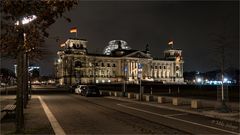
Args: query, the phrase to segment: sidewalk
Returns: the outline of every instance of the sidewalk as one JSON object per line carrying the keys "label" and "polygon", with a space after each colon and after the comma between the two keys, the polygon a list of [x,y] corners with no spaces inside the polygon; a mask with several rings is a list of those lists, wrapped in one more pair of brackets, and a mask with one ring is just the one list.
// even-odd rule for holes
{"label": "sidewalk", "polygon": [[226,120],[234,122],[240,122],[240,115],[239,111],[235,111],[228,113],[221,113],[216,111],[214,107],[210,108],[193,109],[188,105],[183,105],[175,106],[171,104],[173,103],[161,103],[161,104],[154,101],[149,102],[143,101],[138,101],[135,99],[129,99],[126,97],[122,97],[108,96],[105,98],[109,98],[123,101],[132,102],[134,103],[147,105],[157,107],[166,109],[179,111],[183,112],[188,113],[205,116],[213,118],[216,118],[222,120]]}
{"label": "sidewalk", "polygon": [[5,92],[6,90],[9,91],[15,90],[17,87],[15,84],[14,86],[0,87],[0,92]]}
{"label": "sidewalk", "polygon": [[[54,134],[54,132],[48,119],[46,115],[38,98],[34,96],[33,96],[31,100],[30,100],[26,109],[24,109],[25,130],[24,134]],[[15,118],[13,114],[8,114],[10,115],[5,115],[1,120],[1,124],[0,133],[1,135],[8,134],[15,134],[16,127],[15,126]],[[14,100],[15,96],[9,97],[0,96],[2,100],[0,101],[1,105],[1,109],[3,107],[10,102],[15,102]]]}

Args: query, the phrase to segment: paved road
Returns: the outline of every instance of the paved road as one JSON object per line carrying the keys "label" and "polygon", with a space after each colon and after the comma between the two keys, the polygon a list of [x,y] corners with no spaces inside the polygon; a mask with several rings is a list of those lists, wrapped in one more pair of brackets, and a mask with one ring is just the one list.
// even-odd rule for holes
{"label": "paved road", "polygon": [[55,94],[44,94],[40,95],[41,100],[44,102],[56,120],[63,132],[67,134],[136,134],[196,134],[237,134],[238,130],[238,123],[233,123],[226,121],[221,121],[202,116],[195,115],[176,111],[158,108],[156,107],[122,101],[101,97],[85,97],[73,94],[61,93],[63,94]]}
{"label": "paved road", "polygon": [[85,97],[69,93],[63,89],[43,87],[40,89],[33,89],[33,93],[38,96],[44,109],[47,110],[47,114],[50,118],[52,123],[52,127],[61,134],[63,132],[67,134],[137,134],[224,134],[239,134],[239,123],[236,123],[214,119],[208,117],[190,114],[146,105],[133,102],[128,102],[111,99],[104,97]]}
{"label": "paved road", "polygon": [[49,96],[45,95],[42,98],[49,108],[63,129],[66,134],[134,134],[132,133],[138,134],[142,133],[149,134],[181,134],[186,132],[165,126],[162,125],[156,122],[151,121],[147,119],[143,119],[140,117],[124,112],[124,110],[129,110],[123,107],[121,111],[117,110],[122,106],[117,106],[117,102],[118,103],[124,104],[124,102],[108,99],[101,97],[83,97],[76,95],[53,95]]}

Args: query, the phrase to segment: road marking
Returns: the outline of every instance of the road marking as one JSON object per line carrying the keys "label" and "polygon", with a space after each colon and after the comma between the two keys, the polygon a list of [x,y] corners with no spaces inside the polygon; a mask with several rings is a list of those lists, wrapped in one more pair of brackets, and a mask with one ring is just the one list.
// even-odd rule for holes
{"label": "road marking", "polygon": [[169,116],[170,117],[183,115],[187,115],[187,113],[181,113],[177,114],[165,115],[163,116]]}
{"label": "road marking", "polygon": [[237,135],[239,135],[239,133],[226,130],[217,128],[215,127],[213,127],[201,124],[189,121],[180,119],[166,115],[163,115],[156,113],[145,110],[140,109],[133,107],[128,106],[121,104],[117,104],[117,105],[127,108],[134,110],[137,110],[138,111],[147,113],[163,117],[175,120],[180,121],[187,123],[190,123],[191,124],[200,126],[212,129],[221,131]]}
{"label": "road marking", "polygon": [[66,134],[63,129],[58,122],[50,110],[46,104],[39,95],[38,97],[46,114],[48,118],[48,120],[49,120],[52,127],[56,135],[66,135]]}

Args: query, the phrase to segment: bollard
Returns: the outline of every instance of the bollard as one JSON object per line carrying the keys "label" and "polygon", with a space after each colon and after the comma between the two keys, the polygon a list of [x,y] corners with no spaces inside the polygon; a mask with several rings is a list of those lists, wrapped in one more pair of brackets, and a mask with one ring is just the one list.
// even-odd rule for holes
{"label": "bollard", "polygon": [[135,95],[136,100],[140,100],[140,95],[138,94]]}
{"label": "bollard", "polygon": [[134,97],[134,94],[132,93],[128,93],[128,98],[130,99]]}
{"label": "bollard", "polygon": [[166,102],[166,99],[163,97],[158,97],[158,103],[162,103]]}
{"label": "bollard", "polygon": [[180,105],[180,99],[178,98],[173,98],[172,100],[172,104],[176,106]]}
{"label": "bollard", "polygon": [[202,107],[201,102],[198,100],[191,100],[191,108],[198,109]]}
{"label": "bollard", "polygon": [[151,95],[146,95],[146,101],[151,102],[149,101],[153,101],[153,96]]}

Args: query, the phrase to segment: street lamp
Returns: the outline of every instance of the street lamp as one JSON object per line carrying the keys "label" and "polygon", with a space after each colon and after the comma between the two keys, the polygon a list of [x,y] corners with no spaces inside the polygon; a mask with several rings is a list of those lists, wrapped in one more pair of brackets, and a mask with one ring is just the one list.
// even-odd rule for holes
{"label": "street lamp", "polygon": [[122,96],[125,97],[126,89],[127,73],[128,71],[128,66],[125,65],[126,63],[124,59],[124,65],[123,69],[124,67],[123,71],[124,69],[123,82],[123,89]]}
{"label": "street lamp", "polygon": [[140,93],[139,97],[139,100],[142,101],[142,97],[143,91],[141,82],[142,76],[142,63],[141,65],[140,61],[139,59],[138,68],[138,76],[140,88],[139,92],[140,91],[139,95]]}
{"label": "street lamp", "polygon": [[[24,98],[24,96],[26,100],[26,97],[28,95],[24,95],[24,89],[28,90],[27,89],[28,85],[28,74],[27,76],[28,65],[26,48],[24,48],[24,46],[26,43],[26,35],[24,32],[24,31],[23,27],[18,27],[18,34],[19,38],[17,58],[17,88],[18,88],[17,92],[16,101],[16,132],[18,133],[22,133],[24,128],[24,117],[23,112]],[[35,15],[31,15],[31,16],[24,17],[20,22],[19,20],[14,24],[17,26],[22,26],[29,23],[37,18]],[[26,83],[21,83],[24,82]]]}
{"label": "street lamp", "polygon": [[224,90],[224,82],[225,84],[227,80],[228,79],[224,78],[224,74],[222,72],[221,77],[221,101],[220,106],[217,107],[217,109],[219,112],[226,113],[231,112],[231,109],[227,106],[225,97],[225,93],[223,93],[227,90]]}
{"label": "street lamp", "polygon": [[[31,22],[37,18],[37,16],[36,15],[33,15],[25,17],[21,20],[21,24],[22,25],[27,24]],[[16,25],[20,25],[19,23],[20,23],[18,20],[15,24]]]}

